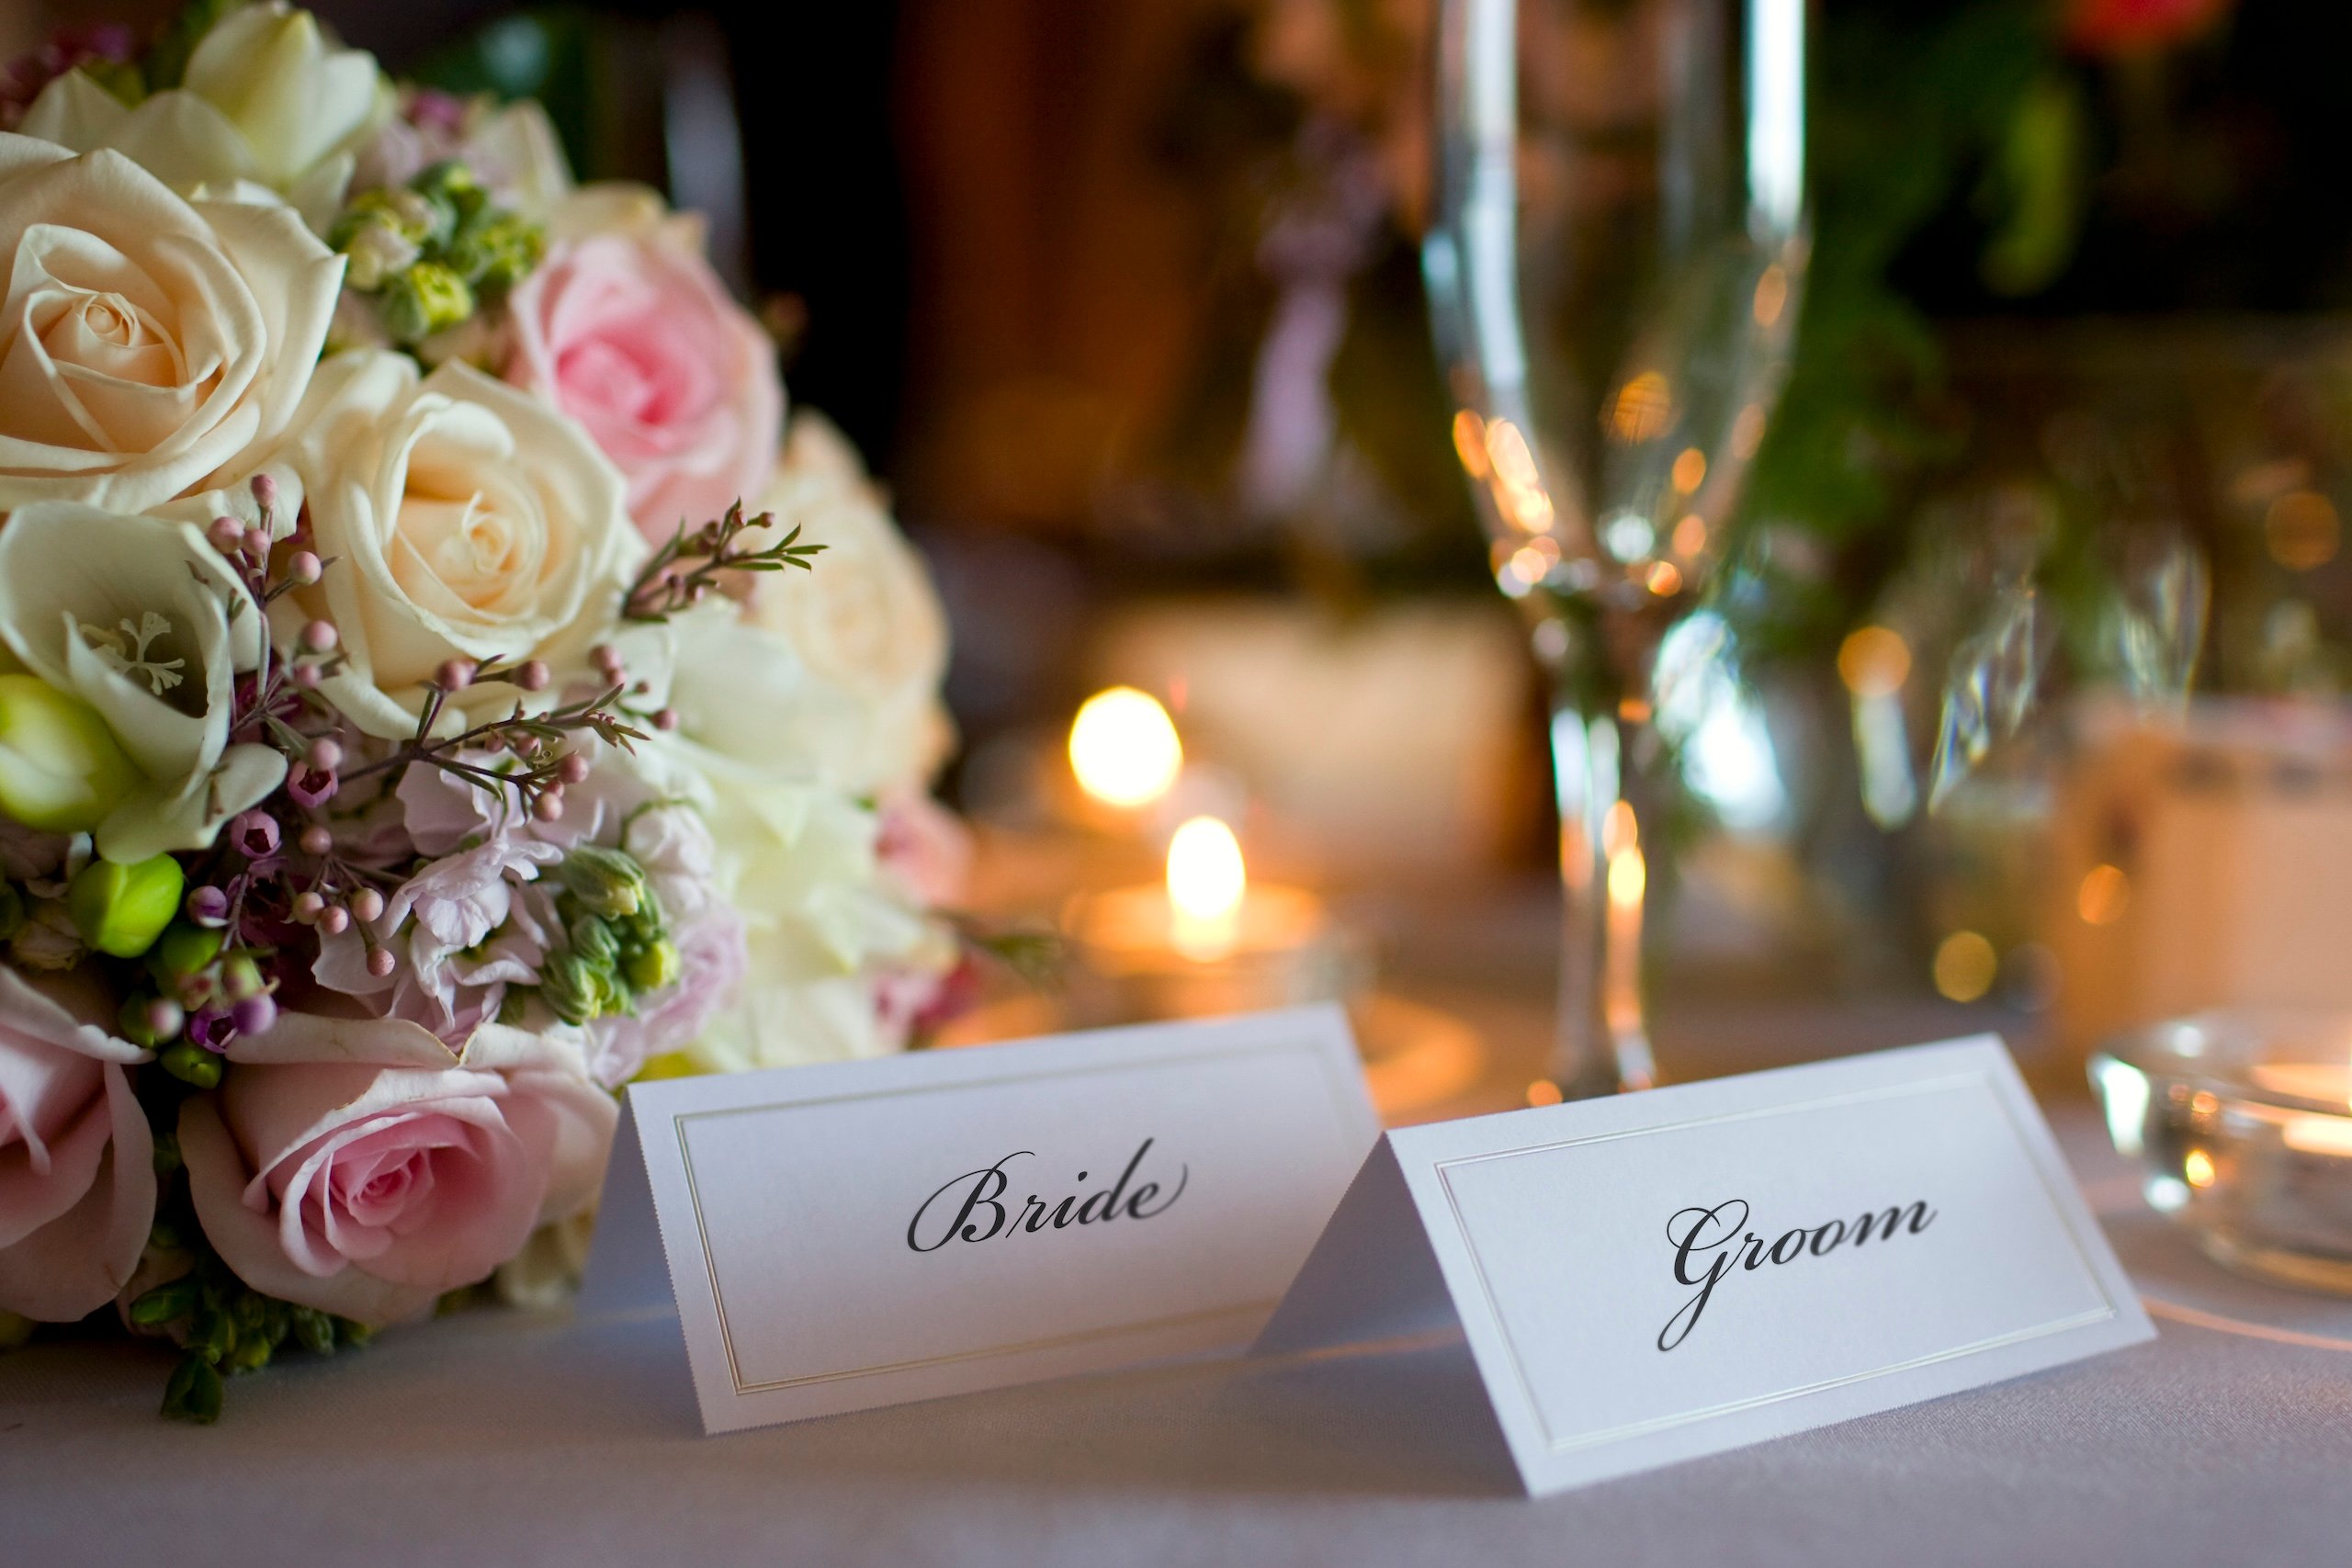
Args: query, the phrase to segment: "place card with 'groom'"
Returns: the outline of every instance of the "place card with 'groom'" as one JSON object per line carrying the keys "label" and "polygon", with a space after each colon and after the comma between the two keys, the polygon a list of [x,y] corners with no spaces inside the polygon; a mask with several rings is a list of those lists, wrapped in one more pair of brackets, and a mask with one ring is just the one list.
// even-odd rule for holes
{"label": "place card with 'groom'", "polygon": [[1395,1130],[1373,1152],[1261,1340],[1258,1353],[1445,1343],[1458,1326],[1476,1374],[1462,1390],[1489,1409],[1528,1491],[1539,1495],[1968,1389],[2151,1338],[2154,1331],[2073,1183],[2046,1126],[1998,1039],[1983,1037],[1594,1100]]}
{"label": "place card with 'groom'", "polygon": [[1164,1359],[1245,1348],[1262,1326],[1379,1132],[1343,1013],[1320,1008],[842,1063],[637,1084],[630,1088],[579,1312],[584,1320],[675,1301],[706,1430],[714,1433]]}

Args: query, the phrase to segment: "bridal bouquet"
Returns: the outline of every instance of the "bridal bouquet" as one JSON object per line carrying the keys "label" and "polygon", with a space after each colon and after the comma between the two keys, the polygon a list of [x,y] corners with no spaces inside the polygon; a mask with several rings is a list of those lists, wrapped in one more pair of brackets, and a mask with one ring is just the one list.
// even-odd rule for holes
{"label": "bridal bouquet", "polygon": [[786,401],[772,345],[711,273],[696,223],[639,187],[574,186],[542,113],[402,87],[285,5],[197,5],[145,48],[119,29],[65,36],[0,81],[0,1339],[112,1307],[130,1329],[178,1346],[164,1411],[210,1420],[226,1374],[356,1339],[488,1280],[526,1294],[576,1259],[616,1127],[616,1089],[635,1077],[870,1054],[903,1045],[957,958],[938,907],[956,871],[956,828],[924,795],[943,746],[944,622],[926,577],[844,440]]}

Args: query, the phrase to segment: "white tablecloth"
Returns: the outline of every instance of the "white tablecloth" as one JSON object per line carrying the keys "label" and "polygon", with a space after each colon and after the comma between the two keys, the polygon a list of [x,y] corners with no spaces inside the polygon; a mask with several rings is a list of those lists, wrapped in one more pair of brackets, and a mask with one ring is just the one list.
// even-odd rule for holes
{"label": "white tablecloth", "polygon": [[699,1437],[673,1319],[573,1323],[566,1314],[477,1314],[387,1336],[367,1352],[236,1380],[220,1426],[190,1429],[154,1417],[164,1361],[126,1345],[61,1343],[0,1358],[0,1562],[7,1564],[547,1563],[571,1568],[672,1561],[813,1565],[1433,1564],[2159,1564],[2336,1563],[2352,1552],[2352,1303],[2274,1291],[2225,1276],[2139,1206],[2127,1174],[2101,1146],[2086,1103],[2058,1106],[2062,1136],[2162,1329],[2158,1342],[2052,1372],[1535,1503],[1514,1495],[1503,1455],[1477,1428],[1431,1418],[1431,1392],[1467,1369],[1460,1348],[1303,1363],[1220,1361],[1077,1380],[718,1438]]}

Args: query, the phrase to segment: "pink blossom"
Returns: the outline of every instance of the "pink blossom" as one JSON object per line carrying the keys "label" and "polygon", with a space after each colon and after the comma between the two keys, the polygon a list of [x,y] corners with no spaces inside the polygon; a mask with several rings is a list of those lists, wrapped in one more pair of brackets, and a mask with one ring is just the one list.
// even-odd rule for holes
{"label": "pink blossom", "polygon": [[879,838],[876,849],[884,870],[923,907],[937,909],[956,907],[966,896],[973,852],[970,832],[956,815],[922,793],[910,791],[889,795],[881,804]]}
{"label": "pink blossom", "polygon": [[[457,774],[435,767],[407,768],[394,792],[401,807],[402,825],[420,854],[440,857],[519,823],[522,813],[512,808],[512,796],[501,797]],[[479,768],[492,766],[500,760],[484,752],[462,752],[453,760]]]}
{"label": "pink blossom", "polygon": [[978,968],[967,958],[944,971],[918,967],[892,970],[874,982],[877,1029],[891,1049],[904,1049],[916,1035],[936,1030],[967,1010],[976,999],[979,984]]}
{"label": "pink blossom", "polygon": [[617,1114],[613,1100],[588,1079],[576,1051],[547,1037],[486,1023],[458,1054],[404,1019],[347,1020],[289,1012],[268,1033],[232,1044],[232,1067],[219,1093],[190,1097],[183,1105],[178,1131],[197,1214],[215,1251],[250,1286],[281,1299],[376,1325],[422,1314],[446,1291],[479,1281],[519,1251],[534,1227],[578,1213],[596,1198]]}
{"label": "pink blossom", "polygon": [[591,188],[575,205],[594,213],[510,296],[515,339],[505,378],[547,399],[578,421],[626,477],[630,512],[648,537],[665,542],[682,522],[695,526],[762,491],[775,465],[781,439],[784,399],[773,345],[758,324],[730,298],[702,254],[698,228],[662,215],[657,204]]}
{"label": "pink blossom", "polygon": [[[416,1021],[446,1041],[463,1041],[483,1019],[494,1014],[507,985],[537,985],[554,927],[552,901],[532,885],[542,868],[561,860],[561,850],[520,835],[503,835],[426,864],[391,895],[376,921],[322,935],[312,975],[322,986],[358,998],[381,1015]],[[391,952],[395,963],[389,975],[373,975],[367,962],[371,947]]]}
{"label": "pink blossom", "polygon": [[91,1021],[105,1016],[105,1000],[82,976],[31,980],[12,968],[0,967],[0,1308],[43,1321],[73,1321],[109,1301],[132,1275],[152,1225],[156,1198],[151,1131],[123,1070],[147,1055]]}

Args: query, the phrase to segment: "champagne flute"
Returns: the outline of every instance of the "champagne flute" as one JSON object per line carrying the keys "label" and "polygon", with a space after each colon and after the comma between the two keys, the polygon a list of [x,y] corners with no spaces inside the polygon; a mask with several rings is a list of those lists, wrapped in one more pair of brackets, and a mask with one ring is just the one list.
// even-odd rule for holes
{"label": "champagne flute", "polygon": [[1639,937],[1647,880],[1641,830],[1656,802],[1663,744],[1654,722],[1660,646],[1694,611],[1784,372],[1807,248],[1804,169],[1804,0],[1439,0],[1436,59],[1439,189],[1423,255],[1435,333],[1456,406],[1453,438],[1489,535],[1497,582],[1523,610],[1550,685],[1564,914],[1559,1020],[1549,1080],[1569,1097],[1646,1087],[1657,1078],[1641,981]]}

